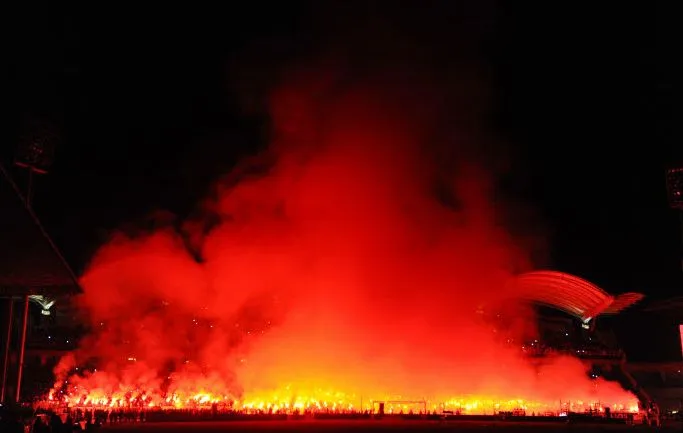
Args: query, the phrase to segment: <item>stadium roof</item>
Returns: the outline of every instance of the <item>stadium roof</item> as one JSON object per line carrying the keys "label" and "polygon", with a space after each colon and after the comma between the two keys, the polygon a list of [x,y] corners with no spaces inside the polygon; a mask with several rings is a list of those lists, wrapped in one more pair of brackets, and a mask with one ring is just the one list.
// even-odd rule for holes
{"label": "stadium roof", "polygon": [[5,168],[0,163],[0,296],[29,295],[46,295],[51,296],[63,294],[77,293],[81,291],[75,275],[51,239],[34,213],[26,205],[25,199]]}
{"label": "stadium roof", "polygon": [[534,271],[517,276],[509,283],[515,295],[524,299],[562,310],[586,322],[595,317],[602,314],[616,314],[639,301],[645,296],[638,293],[625,293],[614,297],[590,282],[570,274],[554,271]]}

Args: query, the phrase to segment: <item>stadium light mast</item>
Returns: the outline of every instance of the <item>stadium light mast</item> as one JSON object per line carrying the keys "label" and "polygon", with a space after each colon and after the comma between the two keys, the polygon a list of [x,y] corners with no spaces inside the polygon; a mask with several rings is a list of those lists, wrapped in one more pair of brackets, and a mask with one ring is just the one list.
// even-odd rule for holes
{"label": "stadium light mast", "polygon": [[[20,141],[15,157],[14,165],[28,172],[28,177],[25,200],[25,205],[30,212],[32,205],[34,176],[37,174],[46,174],[53,161],[54,151],[54,138],[43,128],[38,128],[31,131],[31,135]],[[16,391],[15,399],[18,404],[20,402],[22,378],[25,359],[25,353],[29,315],[29,302],[31,294],[27,291],[23,296],[23,304],[22,327]]]}
{"label": "stadium light mast", "polygon": [[[666,173],[667,189],[667,193],[669,205],[671,208],[679,211],[681,235],[682,242],[683,244],[683,168],[668,169]],[[683,253],[681,256],[681,266],[683,271]]]}

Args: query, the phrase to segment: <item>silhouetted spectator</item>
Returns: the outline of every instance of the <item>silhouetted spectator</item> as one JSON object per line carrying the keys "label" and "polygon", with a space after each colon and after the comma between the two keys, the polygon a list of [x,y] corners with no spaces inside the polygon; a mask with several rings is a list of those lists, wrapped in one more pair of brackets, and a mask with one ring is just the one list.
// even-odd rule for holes
{"label": "silhouetted spectator", "polygon": [[58,415],[53,413],[50,418],[50,427],[52,432],[54,433],[63,431],[63,423],[61,419]]}
{"label": "silhouetted spectator", "polygon": [[36,433],[44,433],[48,432],[48,430],[47,426],[43,421],[41,417],[37,417],[33,425],[33,432]]}
{"label": "silhouetted spectator", "polygon": [[68,414],[65,423],[62,430],[65,433],[71,433],[73,429],[74,423],[73,419],[70,414]]}

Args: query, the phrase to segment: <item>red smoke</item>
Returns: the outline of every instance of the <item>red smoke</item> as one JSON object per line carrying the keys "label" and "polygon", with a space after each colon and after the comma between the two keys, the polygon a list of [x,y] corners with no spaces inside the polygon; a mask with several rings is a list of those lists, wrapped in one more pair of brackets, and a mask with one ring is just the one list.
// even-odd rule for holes
{"label": "red smoke", "polygon": [[[519,355],[519,345],[504,346],[475,310],[511,294],[501,292],[511,275],[530,266],[525,254],[505,230],[493,197],[494,180],[485,169],[455,150],[444,154],[430,123],[429,102],[410,97],[397,86],[370,86],[341,89],[323,81],[281,87],[272,97],[273,142],[268,152],[246,163],[219,183],[202,220],[189,222],[181,232],[168,227],[136,237],[120,235],[99,250],[83,278],[83,304],[95,329],[72,359],[60,363],[59,380],[74,363],[95,362],[97,373],[70,379],[73,396],[88,393],[100,395],[143,391],[149,396],[179,395],[180,400],[202,394],[251,402],[325,401],[368,406],[370,399],[427,399],[436,404],[458,396],[471,401],[522,399],[557,405],[563,400],[633,404],[634,398],[613,384],[590,382],[580,361],[559,358],[542,367],[532,367]],[[532,316],[521,316],[513,329],[526,332]],[[453,161],[440,159],[445,154],[456,155]]]}

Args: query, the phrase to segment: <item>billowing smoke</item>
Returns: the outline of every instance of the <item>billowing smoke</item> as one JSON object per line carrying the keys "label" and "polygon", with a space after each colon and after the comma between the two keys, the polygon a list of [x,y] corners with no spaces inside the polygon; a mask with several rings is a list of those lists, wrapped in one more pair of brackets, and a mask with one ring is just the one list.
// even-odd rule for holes
{"label": "billowing smoke", "polygon": [[358,406],[361,399],[444,400],[475,395],[503,400],[634,402],[618,385],[590,381],[581,362],[560,357],[533,368],[520,354],[520,344],[505,344],[508,338],[518,342],[533,331],[533,317],[521,306],[510,307],[518,316],[505,335],[477,312],[515,295],[503,291],[509,277],[532,267],[522,242],[510,235],[497,192],[497,179],[489,160],[482,158],[472,131],[462,127],[463,106],[449,112],[437,85],[428,76],[384,69],[346,75],[310,67],[281,81],[269,95],[272,141],[265,152],[246,160],[219,182],[201,207],[201,214],[179,228],[168,225],[133,235],[120,233],[98,251],[83,278],[83,306],[93,330],[76,353],[59,365],[59,384],[76,364],[97,371],[69,378],[72,395],[141,392],[149,396],[189,398],[199,394],[247,402],[342,401]]}

